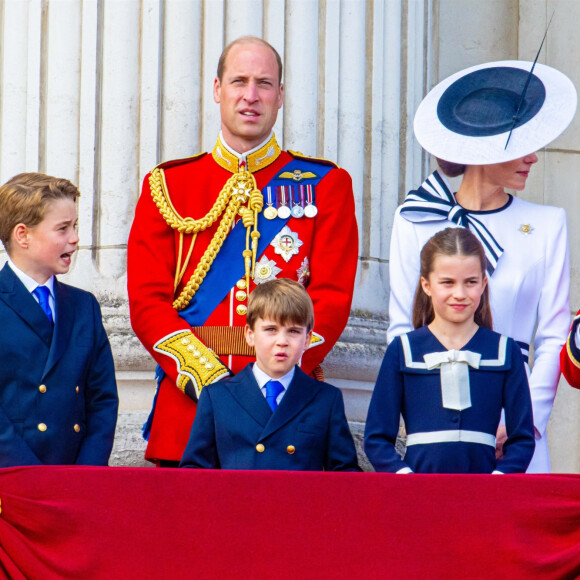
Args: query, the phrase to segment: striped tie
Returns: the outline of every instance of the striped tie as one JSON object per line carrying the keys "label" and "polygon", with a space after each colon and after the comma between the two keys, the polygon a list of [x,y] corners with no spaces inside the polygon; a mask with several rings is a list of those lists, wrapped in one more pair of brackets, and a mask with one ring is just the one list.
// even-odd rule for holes
{"label": "striped tie", "polygon": [[439,221],[447,220],[458,225],[469,229],[477,237],[484,247],[487,260],[487,272],[492,275],[503,252],[503,248],[498,243],[483,223],[458,204],[446,181],[438,172],[434,171],[425,181],[418,190],[410,191],[401,207],[401,215],[410,222]]}

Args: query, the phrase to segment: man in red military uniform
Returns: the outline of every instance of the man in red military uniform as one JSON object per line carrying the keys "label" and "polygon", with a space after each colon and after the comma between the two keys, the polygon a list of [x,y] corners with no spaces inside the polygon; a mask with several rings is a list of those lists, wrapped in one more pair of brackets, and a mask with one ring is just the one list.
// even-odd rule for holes
{"label": "man in red military uniform", "polygon": [[238,372],[256,357],[243,338],[248,295],[259,283],[282,277],[300,281],[307,289],[314,303],[315,323],[312,344],[302,358],[301,369],[312,374],[340,336],[348,320],[356,270],[358,239],[351,179],[347,172],[328,162],[280,150],[272,130],[283,101],[282,66],[278,53],[262,39],[248,37],[232,42],[221,55],[214,85],[214,100],[220,105],[221,133],[212,152],[160,164],[145,178],[128,244],[128,285],[131,320],[135,333],[160,366],[159,387],[152,415],[146,458],[165,466],[180,461],[195,414],[197,396],[204,386]]}
{"label": "man in red military uniform", "polygon": [[580,389],[580,312],[579,310],[572,324],[568,338],[562,349],[560,359],[562,373],[570,385]]}

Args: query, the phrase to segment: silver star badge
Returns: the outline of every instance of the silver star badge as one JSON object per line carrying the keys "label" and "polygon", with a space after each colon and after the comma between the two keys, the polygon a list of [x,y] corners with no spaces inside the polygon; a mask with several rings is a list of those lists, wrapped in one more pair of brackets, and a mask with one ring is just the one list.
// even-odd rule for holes
{"label": "silver star badge", "polygon": [[275,260],[269,260],[265,255],[255,264],[254,277],[254,283],[259,284],[272,280],[276,279],[276,276],[283,270],[276,266]]}
{"label": "silver star badge", "polygon": [[299,253],[299,249],[303,244],[296,233],[292,232],[288,226],[284,226],[280,232],[276,236],[273,240],[270,245],[274,247],[276,255],[281,255],[285,262],[288,262],[292,256]]}

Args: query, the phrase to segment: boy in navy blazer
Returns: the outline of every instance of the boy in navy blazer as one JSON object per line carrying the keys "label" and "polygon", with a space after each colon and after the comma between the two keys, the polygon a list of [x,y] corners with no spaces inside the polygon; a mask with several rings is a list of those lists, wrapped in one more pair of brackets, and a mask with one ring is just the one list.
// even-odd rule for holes
{"label": "boy in navy blazer", "polygon": [[107,465],[113,443],[118,407],[118,398],[111,350],[102,322],[99,305],[92,294],[59,282],[54,275],[67,273],[78,244],[76,200],[80,192],[70,181],[36,173],[23,173],[14,177],[0,188],[0,238],[10,258],[0,272],[0,467],[47,464]]}
{"label": "boy in navy blazer", "polygon": [[342,394],[337,388],[309,377],[297,365],[304,351],[310,344],[314,319],[312,302],[302,285],[289,279],[277,279],[258,285],[249,298],[245,335],[249,345],[255,348],[256,360],[236,376],[205,387],[201,393],[189,440],[180,467],[205,468],[275,470],[332,470],[359,471],[356,452],[345,415]]}

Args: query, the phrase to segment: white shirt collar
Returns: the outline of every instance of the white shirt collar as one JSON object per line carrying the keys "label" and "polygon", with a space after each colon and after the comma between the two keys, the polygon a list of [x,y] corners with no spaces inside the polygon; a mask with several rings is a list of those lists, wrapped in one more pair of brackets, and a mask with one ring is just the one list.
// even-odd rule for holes
{"label": "white shirt collar", "polygon": [[271,380],[277,380],[283,385],[285,390],[287,390],[293,378],[295,371],[295,367],[293,367],[287,374],[280,378],[274,379],[271,377],[261,369],[259,368],[258,364],[254,363],[252,369],[255,378],[260,388],[264,389],[267,382]]}
{"label": "white shirt collar", "polygon": [[[9,266],[15,274],[24,285],[29,292],[31,292],[41,285],[15,265],[9,257],[7,261]],[[54,276],[51,276],[43,285],[49,289],[51,297],[55,298],[54,297]]]}

